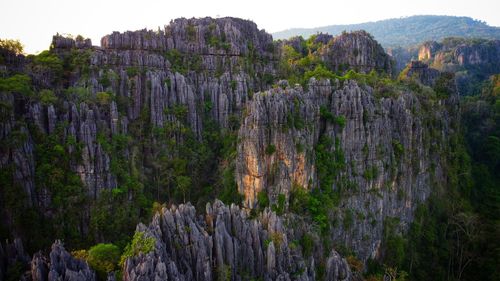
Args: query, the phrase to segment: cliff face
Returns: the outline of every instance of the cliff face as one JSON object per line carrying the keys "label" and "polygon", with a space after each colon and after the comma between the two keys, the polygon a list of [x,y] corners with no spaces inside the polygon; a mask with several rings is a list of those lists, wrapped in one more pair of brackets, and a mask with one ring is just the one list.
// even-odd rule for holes
{"label": "cliff face", "polygon": [[[145,233],[145,237],[153,237],[156,242],[152,252],[127,259],[124,268],[124,280],[249,280],[253,279],[270,280],[315,280],[314,265],[314,258],[305,259],[299,247],[292,247],[283,220],[273,212],[266,210],[256,218],[249,218],[247,211],[234,205],[226,207],[220,200],[206,206],[206,215],[197,217],[195,208],[189,204],[176,207],[164,208],[154,217],[150,226],[139,225],[137,231]],[[326,265],[327,280],[352,280],[352,275],[346,262],[333,249]]]}
{"label": "cliff face", "polygon": [[[322,184],[318,174],[318,147],[322,138],[333,140],[327,149],[344,155],[336,158],[337,166],[329,172],[336,175],[331,188],[341,194],[333,216],[339,221],[355,219],[353,223],[334,225],[332,233],[334,243],[345,243],[363,259],[378,257],[385,220],[393,218],[398,219],[403,229],[411,222],[416,207],[428,197],[435,183],[447,181],[443,173],[444,157],[436,152],[445,149],[449,135],[453,133],[450,123],[456,113],[456,97],[450,97],[450,101],[442,100],[438,104],[451,103],[448,109],[441,105],[430,105],[429,97],[421,96],[406,91],[394,93],[392,97],[378,97],[371,87],[359,86],[354,80],[343,83],[311,80],[308,91],[304,91],[301,87],[270,90],[256,94],[247,107],[247,114],[239,131],[240,143],[238,147],[237,178],[240,190],[245,196],[245,205],[255,207],[257,194],[263,190],[269,193],[273,202],[277,202],[279,194],[283,194],[288,199],[293,188],[313,189]],[[336,117],[346,120],[344,125],[327,120],[325,111]],[[429,127],[430,122],[435,124],[434,128]],[[270,153],[268,147],[276,148]]]}
{"label": "cliff face", "polygon": [[341,70],[353,69],[358,71],[367,73],[373,70],[382,71],[386,73],[392,73],[394,64],[389,56],[385,52],[381,45],[376,42],[371,35],[364,31],[356,31],[358,32],[344,33],[330,40],[326,46],[319,51],[322,59],[330,69]]}
{"label": "cliff face", "polygon": [[439,43],[433,41],[424,43],[419,50],[419,59],[427,63],[433,68],[443,71],[447,71],[456,73],[457,86],[461,94],[466,95],[479,92],[479,84],[489,78],[489,76],[500,72],[500,40],[495,40],[448,38]]}

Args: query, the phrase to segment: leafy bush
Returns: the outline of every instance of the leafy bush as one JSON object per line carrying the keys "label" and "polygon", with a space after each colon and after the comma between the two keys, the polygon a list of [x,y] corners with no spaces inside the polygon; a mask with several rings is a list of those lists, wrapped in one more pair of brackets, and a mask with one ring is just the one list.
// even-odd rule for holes
{"label": "leafy bush", "polygon": [[39,94],[41,103],[45,105],[53,104],[57,101],[57,97],[55,95],[52,90],[45,89],[41,91],[40,92]]}
{"label": "leafy bush", "polygon": [[403,155],[404,151],[404,146],[398,141],[400,140],[393,140],[393,147],[394,153],[396,158],[400,158]]}
{"label": "leafy bush", "polygon": [[258,192],[257,197],[258,203],[260,208],[263,209],[268,206],[269,206],[269,199],[266,191],[265,190],[261,190],[263,191]]}
{"label": "leafy bush", "polygon": [[271,155],[275,153],[276,149],[275,145],[271,144],[270,144],[266,147],[265,152],[267,155]]}
{"label": "leafy bush", "polygon": [[373,167],[367,167],[365,170],[363,175],[365,179],[369,181],[375,179],[378,175],[378,170],[376,166],[371,166]]}
{"label": "leafy bush", "polygon": [[302,247],[303,253],[306,258],[311,256],[312,253],[314,248],[314,242],[313,238],[310,234],[306,233],[304,233],[300,240],[300,244]]}
{"label": "leafy bush", "polygon": [[118,268],[118,264],[120,260],[120,256],[121,252],[119,248],[115,245],[111,244],[106,244],[100,243],[90,248],[86,259],[90,266],[95,269],[98,274],[103,281],[108,273],[113,271]]}
{"label": "leafy bush", "polygon": [[51,70],[53,72],[57,75],[61,75],[63,71],[63,62],[58,56],[51,52],[46,50],[37,55],[33,57],[33,61],[36,65],[44,67]]}
{"label": "leafy bush", "polygon": [[11,93],[20,93],[24,95],[28,96],[32,94],[31,83],[31,79],[30,77],[26,75],[17,74],[7,78],[0,78],[0,91],[3,91]]}
{"label": "leafy bush", "polygon": [[278,214],[278,215],[282,215],[284,213],[285,209],[286,198],[284,194],[279,194],[278,197],[278,202],[272,206],[272,210]]}
{"label": "leafy bush", "polygon": [[154,250],[155,245],[156,241],[154,237],[146,237],[144,232],[137,231],[134,235],[132,242],[126,246],[119,262],[123,265],[127,258],[134,257],[140,254],[146,254]]}
{"label": "leafy bush", "polygon": [[128,77],[132,77],[137,76],[140,72],[139,68],[137,67],[129,67],[126,69],[127,75]]}
{"label": "leafy bush", "polygon": [[112,95],[110,93],[106,92],[98,92],[96,95],[97,102],[101,105],[108,105],[110,104],[112,99]]}
{"label": "leafy bush", "polygon": [[22,44],[19,40],[7,39],[0,39],[0,48],[16,54],[22,54],[24,48]]}
{"label": "leafy bush", "polygon": [[186,27],[186,31],[187,37],[189,41],[194,41],[196,38],[196,29],[194,25],[188,24]]}
{"label": "leafy bush", "polygon": [[310,80],[309,79],[313,77],[317,79],[328,79],[333,80],[339,77],[333,73],[323,66],[322,65],[318,65],[313,69],[315,70],[306,71],[304,75],[304,78],[306,82]]}
{"label": "leafy bush", "polygon": [[289,203],[291,211],[297,214],[304,214],[307,210],[310,195],[308,190],[307,190],[303,187],[296,184],[294,184],[290,193]]}

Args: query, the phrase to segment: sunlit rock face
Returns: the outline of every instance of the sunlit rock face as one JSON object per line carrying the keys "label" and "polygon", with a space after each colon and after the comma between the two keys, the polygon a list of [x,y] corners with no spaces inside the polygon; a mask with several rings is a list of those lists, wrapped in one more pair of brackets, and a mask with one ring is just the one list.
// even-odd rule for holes
{"label": "sunlit rock face", "polygon": [[[288,199],[292,188],[316,189],[322,180],[318,177],[315,150],[321,138],[332,139],[331,152],[342,152],[343,158],[336,174],[332,188],[341,194],[338,209],[332,211],[338,221],[355,218],[350,225],[338,223],[333,228],[332,236],[336,242],[343,241],[358,253],[364,259],[378,256],[385,219],[397,218],[404,228],[412,221],[414,212],[418,204],[425,201],[436,183],[446,183],[446,177],[443,173],[444,157],[435,151],[446,148],[449,136],[453,133],[452,123],[456,113],[456,95],[439,104],[429,105],[427,98],[405,90],[388,97],[381,97],[370,87],[358,85],[355,81],[338,82],[325,80],[317,81],[312,79],[306,91],[299,86],[273,89],[255,94],[253,100],[247,104],[247,113],[239,132],[240,143],[238,147],[237,180],[241,193],[245,195],[245,205],[251,208],[257,205],[257,193],[264,191],[269,194],[272,202],[277,202],[280,193]],[[326,111],[333,116],[345,118],[345,125],[326,120],[320,111]],[[438,122],[437,126],[428,126],[429,122]]]}

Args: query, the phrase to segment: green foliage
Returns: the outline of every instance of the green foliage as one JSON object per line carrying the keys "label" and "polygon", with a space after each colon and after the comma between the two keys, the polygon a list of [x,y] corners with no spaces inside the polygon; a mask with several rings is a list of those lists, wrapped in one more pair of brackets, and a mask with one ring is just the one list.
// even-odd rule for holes
{"label": "green foliage", "polygon": [[266,155],[272,155],[276,152],[276,148],[275,145],[271,144],[270,144],[266,147],[265,151]]}
{"label": "green foliage", "polygon": [[369,181],[376,179],[376,178],[378,175],[378,168],[375,166],[371,166],[366,168],[363,175],[366,180]]}
{"label": "green foliage", "polygon": [[305,72],[304,77],[305,82],[306,81],[310,81],[308,80],[313,77],[317,79],[328,79],[333,80],[338,78],[339,76],[330,71],[325,67],[321,65],[317,65],[313,70],[309,70]]}
{"label": "green foliage", "polygon": [[70,144],[70,140],[65,138],[64,124],[59,124],[56,128],[56,132],[47,136],[43,135],[37,138],[36,150],[35,173],[35,178],[38,190],[45,190],[51,194],[51,201],[49,207],[53,213],[50,220],[47,223],[51,232],[51,237],[58,237],[63,239],[73,245],[81,245],[82,242],[86,242],[81,236],[79,229],[81,221],[83,217],[81,210],[87,203],[87,195],[80,178],[77,174],[70,169],[72,163],[80,157],[79,153],[78,144]]}
{"label": "green foliage", "polygon": [[220,195],[219,199],[224,202],[224,203],[229,205],[232,203],[238,204],[242,202],[244,200],[244,196],[238,192],[238,187],[235,180],[234,173],[234,165],[233,165],[228,168],[226,168],[223,172],[223,189]]}
{"label": "green foliage", "polygon": [[403,155],[404,151],[404,146],[398,141],[400,140],[393,140],[392,144],[393,146],[393,150],[396,158],[400,158]]}
{"label": "green foliage", "polygon": [[258,204],[260,209],[263,209],[269,206],[270,203],[269,200],[267,192],[264,190],[260,190],[262,191],[258,192],[257,197]]}
{"label": "green foliage", "polygon": [[127,75],[128,77],[132,77],[136,76],[140,74],[140,71],[138,67],[127,67],[126,69]]}
{"label": "green foliage", "polygon": [[57,98],[52,90],[45,89],[40,91],[39,95],[41,103],[45,105],[53,104],[57,102]]}
{"label": "green foliage", "polygon": [[309,191],[303,187],[296,184],[295,183],[292,187],[290,194],[289,202],[290,210],[291,211],[298,214],[305,214],[308,209],[309,196]]}
{"label": "green foliage", "polygon": [[145,233],[139,231],[135,233],[131,243],[126,246],[120,260],[120,264],[123,265],[127,258],[138,256],[140,253],[147,254],[154,250],[155,245],[156,241],[154,237],[146,237]]}
{"label": "green foliage", "polygon": [[[316,162],[316,168],[320,185],[321,190],[327,191],[332,188],[335,177],[340,170],[344,168],[345,164],[344,161],[344,157],[338,140],[335,141],[335,144],[332,140],[325,136],[321,136],[319,141],[315,148]],[[334,152],[331,148],[335,145]]]}
{"label": "green foliage", "polygon": [[63,74],[63,61],[55,54],[50,51],[46,50],[35,56],[33,56],[33,62],[35,65],[51,71],[52,72],[58,77]]}
{"label": "green foliage", "polygon": [[285,211],[286,199],[285,195],[283,194],[279,194],[278,197],[277,203],[272,205],[272,210],[278,214],[279,215],[283,215]]}
{"label": "green foliage", "polygon": [[96,96],[97,102],[101,105],[108,105],[111,103],[112,99],[112,94],[111,94],[107,92],[98,92],[97,94],[96,92]]}
{"label": "green foliage", "polygon": [[344,211],[343,224],[344,229],[348,230],[351,229],[352,226],[354,222],[354,219],[352,210],[348,209]]}
{"label": "green foliage", "polygon": [[190,24],[189,23],[186,27],[186,34],[189,41],[194,41],[196,38],[196,29],[194,25]]}
{"label": "green foliage", "polygon": [[341,115],[339,116],[335,116],[325,107],[327,106],[320,106],[320,117],[334,124],[337,124],[340,128],[344,128],[346,123],[346,121],[345,116]]}
{"label": "green foliage", "polygon": [[307,233],[306,233],[301,237],[300,242],[300,244],[302,247],[304,257],[308,258],[309,257],[312,255],[314,247],[314,241],[311,235]]}
{"label": "green foliage", "polygon": [[185,74],[187,73],[187,69],[184,65],[184,56],[181,52],[176,49],[171,49],[165,53],[165,58],[170,62],[172,71],[177,72],[181,74]]}
{"label": "green foliage", "polygon": [[22,94],[26,96],[30,96],[32,94],[31,83],[31,79],[28,75],[17,74],[10,77],[6,78],[4,78],[0,77],[0,91],[3,91],[11,93],[18,93]]}
{"label": "green foliage", "polygon": [[6,50],[15,54],[21,54],[24,52],[24,48],[22,44],[19,40],[7,39],[0,39],[0,49],[2,49]]}
{"label": "green foliage", "polygon": [[120,262],[121,252],[119,248],[115,245],[111,244],[105,244],[101,243],[91,247],[88,251],[88,255],[86,259],[90,266],[96,271],[102,281],[106,278],[108,273],[113,271],[120,267],[118,264]]}

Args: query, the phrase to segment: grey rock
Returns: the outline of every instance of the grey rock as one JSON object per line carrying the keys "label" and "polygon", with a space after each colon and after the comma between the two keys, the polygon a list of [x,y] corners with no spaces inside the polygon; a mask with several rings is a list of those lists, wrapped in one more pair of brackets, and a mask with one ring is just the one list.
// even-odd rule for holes
{"label": "grey rock", "polygon": [[37,281],[95,281],[96,277],[95,273],[88,265],[85,261],[74,258],[66,251],[60,241],[56,241],[52,246],[52,249],[50,253],[50,257],[48,262],[40,253],[34,255],[31,265],[31,281]]}
{"label": "grey rock", "polygon": [[152,252],[127,259],[124,269],[124,280],[163,280],[167,277],[173,280],[211,280],[229,278],[233,280],[247,280],[253,278],[261,278],[265,280],[314,280],[314,274],[306,265],[300,251],[291,250],[287,236],[287,230],[284,226],[282,219],[273,212],[266,210],[255,219],[248,218],[248,211],[234,205],[226,206],[221,201],[216,201],[212,204],[207,204],[205,216],[197,217],[194,207],[189,204],[164,208],[154,216],[152,222],[149,226],[139,225],[136,231],[144,232],[146,237],[154,237],[156,242],[155,247]]}
{"label": "grey rock", "polygon": [[[417,205],[427,199],[435,182],[445,183],[445,159],[434,151],[445,148],[450,137],[454,131],[452,124],[457,112],[456,93],[431,107],[425,97],[406,91],[397,93],[392,97],[377,97],[370,87],[358,85],[355,81],[346,81],[341,86],[338,82],[325,80],[317,81],[312,79],[306,92],[300,87],[283,89],[279,88],[255,94],[253,100],[247,104],[247,114],[239,131],[238,158],[236,164],[236,178],[240,193],[245,196],[245,206],[252,208],[256,206],[257,194],[261,191],[266,191],[272,203],[277,202],[278,195],[283,194],[287,200],[293,185],[311,190],[319,185],[315,163],[315,149],[321,135],[338,142],[338,146],[332,145],[330,151],[341,150],[344,161],[344,168],[340,168],[331,188],[341,193],[342,200],[338,208],[331,210],[331,219],[344,220],[347,216],[354,219],[349,229],[338,223],[332,230],[332,241],[346,244],[363,260],[378,257],[382,238],[384,220],[388,218],[399,218],[401,230],[406,229],[411,222]],[[323,107],[335,117],[344,116],[345,127],[321,118],[320,107]],[[425,125],[430,120],[439,123],[440,132],[436,133],[432,128]],[[276,148],[272,154],[266,153],[266,148],[272,145]]]}

